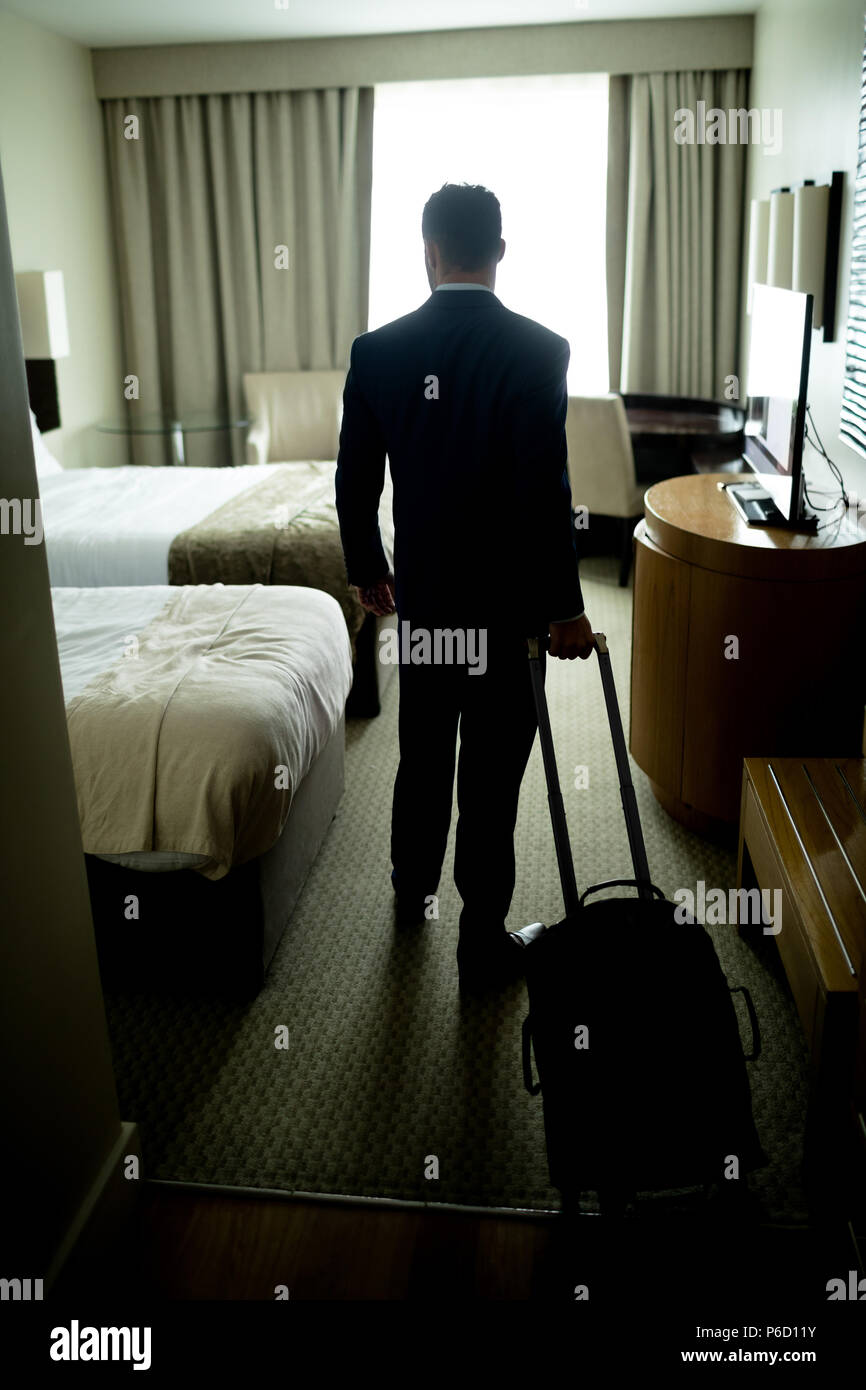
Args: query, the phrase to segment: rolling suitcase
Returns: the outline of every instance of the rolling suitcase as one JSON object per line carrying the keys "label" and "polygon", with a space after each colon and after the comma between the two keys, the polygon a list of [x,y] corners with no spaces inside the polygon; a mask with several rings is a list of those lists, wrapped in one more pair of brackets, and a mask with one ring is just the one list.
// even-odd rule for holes
{"label": "rolling suitcase", "polygon": [[[548,929],[538,922],[518,933],[523,946],[529,1013],[523,1027],[523,1068],[526,1087],[533,1095],[541,1091],[551,1183],[562,1193],[564,1209],[573,1209],[581,1192],[597,1191],[604,1209],[612,1210],[636,1193],[720,1184],[719,1191],[745,1190],[745,1173],[767,1163],[754,1125],[745,1060],[754,1060],[760,1048],[757,1020],[749,992],[740,986],[752,1026],[752,1051],[745,1059],[730,990],[707,932],[651,884],[606,639],[595,635],[635,878],[594,885],[578,896],[536,639],[530,639],[530,665],[556,850],[566,911],[565,919]],[[634,889],[635,894],[588,901],[599,891],[616,887]],[[540,1081],[532,1077],[532,1051]]]}

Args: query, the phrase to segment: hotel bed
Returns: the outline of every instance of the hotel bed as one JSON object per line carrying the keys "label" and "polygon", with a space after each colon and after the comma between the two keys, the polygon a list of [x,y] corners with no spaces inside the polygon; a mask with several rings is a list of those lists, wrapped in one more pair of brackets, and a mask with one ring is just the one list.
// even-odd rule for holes
{"label": "hotel bed", "polygon": [[[366,614],[347,585],[334,498],[335,463],[313,461],[228,468],[121,467],[68,470],[38,468],[47,559],[53,587],[87,587],[222,583],[302,585],[323,589],[340,603],[352,644],[355,676],[349,714],[378,714],[379,697],[392,668],[377,661],[376,620]],[[391,521],[386,494],[382,506],[382,530],[387,550],[391,549]]]}
{"label": "hotel bed", "polygon": [[205,519],[211,513],[271,476],[271,464],[237,468],[123,467],[74,469],[39,477],[51,586],[97,587],[102,586],[165,585],[170,582],[170,552],[174,538]]}
{"label": "hotel bed", "polygon": [[352,677],[350,645],[339,604],[315,588],[218,585],[54,588],[52,597],[83,841],[103,972],[127,982],[232,981],[244,994],[258,988],[343,792],[344,705]]}

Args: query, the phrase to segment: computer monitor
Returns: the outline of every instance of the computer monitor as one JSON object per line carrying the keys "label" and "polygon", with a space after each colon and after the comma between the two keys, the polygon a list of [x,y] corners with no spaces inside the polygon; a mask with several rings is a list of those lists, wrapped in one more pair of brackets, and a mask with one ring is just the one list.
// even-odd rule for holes
{"label": "computer monitor", "polygon": [[[803,460],[813,305],[813,295],[755,283],[753,290],[750,347],[746,387],[748,400],[743,458],[760,479],[760,484],[739,485],[728,490],[741,513],[745,502],[752,499],[743,515],[752,524],[811,528],[816,520],[805,510]],[[760,507],[755,502],[764,488],[770,499]]]}

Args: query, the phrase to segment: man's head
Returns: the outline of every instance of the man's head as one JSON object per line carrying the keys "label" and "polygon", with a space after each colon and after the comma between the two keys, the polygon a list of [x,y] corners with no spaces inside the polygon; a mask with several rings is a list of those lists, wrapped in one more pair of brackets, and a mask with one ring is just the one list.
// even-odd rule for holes
{"label": "man's head", "polygon": [[499,202],[493,193],[482,186],[446,183],[427,200],[422,215],[422,233],[425,249],[425,265],[431,290],[440,284],[456,280],[468,280],[494,287],[497,265],[505,252],[505,243],[501,237],[501,214]]}

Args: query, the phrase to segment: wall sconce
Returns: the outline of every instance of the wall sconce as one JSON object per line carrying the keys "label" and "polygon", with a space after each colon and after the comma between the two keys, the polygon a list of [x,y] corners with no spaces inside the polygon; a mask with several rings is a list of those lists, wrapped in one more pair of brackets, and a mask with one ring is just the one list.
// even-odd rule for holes
{"label": "wall sconce", "polygon": [[69,342],[62,271],[29,271],[17,273],[15,277],[29,397],[40,431],[44,432],[60,427],[60,417],[55,368],[55,360],[69,356]]}
{"label": "wall sconce", "polygon": [[752,286],[757,283],[809,293],[814,296],[813,327],[822,330],[824,341],[834,341],[841,215],[843,173],[835,170],[828,185],[817,185],[811,180],[772,191],[769,199],[752,201],[750,221],[747,312],[751,312]]}
{"label": "wall sconce", "polygon": [[790,289],[792,285],[793,240],[794,234],[794,195],[788,188],[772,191],[770,198],[767,284],[774,287]]}
{"label": "wall sconce", "polygon": [[843,173],[839,171],[833,173],[830,185],[819,185],[806,181],[795,189],[794,244],[792,289],[814,294],[813,326],[822,329],[824,341],[832,341],[835,336],[835,317],[840,235]]}
{"label": "wall sconce", "polygon": [[769,240],[769,222],[770,204],[769,199],[752,199],[750,212],[749,247],[747,277],[748,294],[747,305],[747,313],[751,314],[754,283],[767,284]]}

